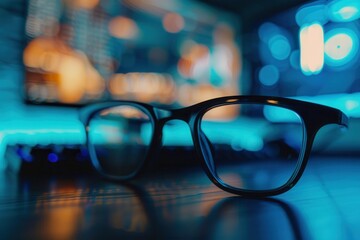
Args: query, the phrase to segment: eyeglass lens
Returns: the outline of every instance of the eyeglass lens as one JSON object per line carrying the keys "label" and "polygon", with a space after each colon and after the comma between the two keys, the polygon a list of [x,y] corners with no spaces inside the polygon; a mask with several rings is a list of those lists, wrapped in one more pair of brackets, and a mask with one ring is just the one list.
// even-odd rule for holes
{"label": "eyeglass lens", "polygon": [[118,177],[130,175],[137,171],[142,164],[146,157],[148,152],[153,132],[152,122],[150,117],[146,112],[135,106],[128,105],[124,105],[105,109],[95,114],[89,122],[89,141],[99,166],[104,174]]}
{"label": "eyeglass lens", "polygon": [[[199,141],[207,164],[209,168],[213,173],[222,183],[239,189],[248,190],[271,190],[282,186],[289,180],[295,171],[302,151],[304,138],[304,131],[302,121],[296,113],[290,110],[283,108],[274,106],[258,104],[234,104],[214,108],[205,113],[201,121],[201,133],[199,137]],[[232,117],[218,117],[227,115],[220,113],[228,113],[230,112],[234,113]]]}

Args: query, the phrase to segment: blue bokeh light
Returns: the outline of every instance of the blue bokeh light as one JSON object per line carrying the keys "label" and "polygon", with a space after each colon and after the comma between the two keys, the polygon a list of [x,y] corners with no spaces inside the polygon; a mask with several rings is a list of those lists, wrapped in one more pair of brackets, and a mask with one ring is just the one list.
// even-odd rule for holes
{"label": "blue bokeh light", "polygon": [[295,18],[297,23],[300,27],[304,25],[311,24],[315,22],[322,24],[322,25],[327,23],[328,19],[326,10],[327,8],[326,4],[315,2],[316,3],[311,3],[300,8],[297,12]]}
{"label": "blue bokeh light", "polygon": [[33,158],[31,154],[31,148],[27,147],[23,147],[25,148],[18,148],[16,151],[20,158],[26,162],[32,162],[33,160]]}
{"label": "blue bokeh light", "polygon": [[285,60],[290,55],[291,49],[290,43],[288,39],[283,35],[279,34],[276,34],[269,39],[268,44],[270,50],[274,58],[278,60]]}
{"label": "blue bokeh light", "polygon": [[349,22],[358,19],[360,16],[360,1],[358,0],[339,0],[329,3],[328,8],[328,13],[329,19],[330,19],[334,22]]}
{"label": "blue bokeh light", "polygon": [[263,62],[270,64],[276,65],[279,69],[283,70],[288,68],[289,66],[288,62],[286,61],[289,57],[291,53],[293,46],[293,36],[285,29],[271,22],[265,22],[259,27],[258,31],[258,35],[261,42],[259,51]]}
{"label": "blue bokeh light", "polygon": [[259,28],[258,33],[259,37],[264,43],[268,43],[268,42],[274,34],[277,34],[281,32],[278,26],[273,23],[269,22],[264,22]]}
{"label": "blue bokeh light", "polygon": [[261,68],[259,72],[259,79],[262,84],[266,86],[272,86],[278,82],[279,80],[280,74],[278,68],[273,65],[266,65]]}
{"label": "blue bokeh light", "polygon": [[52,163],[55,163],[59,161],[59,159],[58,155],[54,153],[50,153],[49,155],[48,153],[48,161]]}
{"label": "blue bokeh light", "polygon": [[359,46],[359,41],[357,36],[352,30],[343,28],[337,28],[339,29],[334,29],[328,32],[325,36],[325,60],[328,65],[336,67],[338,66],[342,66],[352,61],[356,56],[358,52]]}

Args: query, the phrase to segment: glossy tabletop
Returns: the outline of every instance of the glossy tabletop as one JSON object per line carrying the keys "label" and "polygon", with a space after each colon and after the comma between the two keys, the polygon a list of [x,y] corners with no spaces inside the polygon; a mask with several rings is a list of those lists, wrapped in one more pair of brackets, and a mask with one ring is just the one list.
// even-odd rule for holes
{"label": "glossy tabletop", "polygon": [[261,199],[245,199],[225,192],[219,189],[210,182],[200,167],[168,166],[156,172],[150,173],[126,184],[106,181],[95,175],[89,174],[49,175],[43,176],[35,175],[1,174],[0,179],[0,239],[360,239],[360,159],[352,157],[312,157],[303,177],[293,189],[286,193],[276,197]]}

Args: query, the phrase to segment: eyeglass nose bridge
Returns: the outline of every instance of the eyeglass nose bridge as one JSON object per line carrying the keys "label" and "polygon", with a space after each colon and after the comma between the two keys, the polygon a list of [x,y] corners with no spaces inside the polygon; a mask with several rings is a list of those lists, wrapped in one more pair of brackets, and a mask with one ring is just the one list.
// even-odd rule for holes
{"label": "eyeglass nose bridge", "polygon": [[174,120],[179,120],[183,121],[189,125],[191,128],[190,123],[191,118],[192,114],[193,113],[186,108],[174,109],[165,109],[155,108],[155,114],[157,119],[161,126],[162,127],[168,122]]}
{"label": "eyeglass nose bridge", "polygon": [[[191,107],[187,107],[189,108],[185,108],[170,110],[155,108],[155,114],[160,125],[160,130],[161,134],[158,135],[162,138],[162,132],[165,125],[167,123],[174,120],[176,121],[178,120],[183,122],[187,124],[190,130],[190,132],[195,149],[196,149],[196,144],[194,126],[193,121],[196,116],[193,112]],[[202,155],[206,155],[206,159],[208,159],[207,164],[209,168],[213,175],[215,174],[214,163],[212,157],[212,151],[210,142],[206,135],[201,131],[197,134],[200,134],[200,141],[203,141],[203,146]]]}
{"label": "eyeglass nose bridge", "polygon": [[162,140],[163,130],[165,126],[168,122],[177,121],[179,121],[185,123],[189,128],[192,141],[192,143],[195,147],[195,137],[196,133],[195,129],[194,120],[196,116],[192,110],[190,106],[186,108],[174,109],[166,109],[154,108],[155,115],[157,124],[157,134],[154,134],[159,137],[160,143]]}

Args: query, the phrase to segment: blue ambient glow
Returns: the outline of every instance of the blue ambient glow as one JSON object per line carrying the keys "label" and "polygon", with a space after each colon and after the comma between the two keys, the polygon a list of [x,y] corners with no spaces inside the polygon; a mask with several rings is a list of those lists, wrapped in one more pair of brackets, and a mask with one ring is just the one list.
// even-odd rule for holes
{"label": "blue ambient glow", "polygon": [[283,108],[271,106],[265,106],[263,110],[263,115],[264,113],[265,118],[271,122],[280,122],[289,123],[293,122],[297,123],[301,122],[301,120],[299,116],[294,112],[290,110]]}
{"label": "blue ambient glow", "polygon": [[329,3],[328,7],[329,11],[328,10],[329,18],[334,22],[349,22],[358,19],[360,16],[360,1],[356,0],[339,0]]}
{"label": "blue ambient glow", "polygon": [[231,141],[231,146],[233,150],[238,151],[244,150],[256,152],[256,151],[260,151],[264,146],[264,141],[261,135],[245,132],[246,135],[242,135],[241,137],[233,138]]}
{"label": "blue ambient glow", "polygon": [[317,74],[320,73],[324,65],[324,34],[323,27],[319,23],[315,23],[310,25],[306,25],[300,28],[300,59],[301,69],[304,74],[307,75]]}
{"label": "blue ambient glow", "polygon": [[359,109],[359,100],[350,99],[346,101],[345,102],[345,109],[348,111],[346,112],[351,112],[355,111]]}
{"label": "blue ambient glow", "polygon": [[297,99],[316,103],[336,108],[344,112],[348,117],[359,118],[360,116],[360,93],[354,93],[350,94],[342,94],[322,95],[310,97],[297,97]]}
{"label": "blue ambient glow", "polygon": [[184,122],[180,120],[172,120],[165,125],[163,129],[163,143],[164,145],[173,146],[192,146],[193,144],[190,130],[187,124]]}
{"label": "blue ambient glow", "polygon": [[[11,146],[19,144],[28,146],[56,144],[57,145],[83,145],[86,141],[86,134],[83,124],[78,119],[78,113],[76,109],[39,107],[28,107],[16,106],[11,112],[11,118],[4,118],[0,119],[0,172],[8,167],[9,163],[5,158],[7,146]],[[18,152],[25,161],[32,161],[31,157],[28,152],[29,151]]]}
{"label": "blue ambient glow", "polygon": [[346,64],[353,60],[356,55],[358,51],[359,45],[358,39],[356,35],[351,29],[345,29],[333,29],[326,34],[325,48],[324,46],[325,52],[325,60],[328,65],[333,66],[341,66]]}
{"label": "blue ambient glow", "polygon": [[261,68],[259,72],[259,79],[262,84],[266,86],[272,86],[278,82],[280,74],[278,68],[273,65],[266,65]]}
{"label": "blue ambient glow", "polygon": [[203,122],[201,125],[202,130],[211,141],[212,143],[221,144],[225,144],[231,146],[233,150],[238,151],[244,150],[251,151],[258,151],[262,149],[264,145],[264,135],[269,131],[266,131],[266,125],[264,122],[253,119],[240,118],[233,121],[225,122],[211,121]]}
{"label": "blue ambient glow", "polygon": [[81,129],[83,128],[81,123],[75,121],[71,123],[67,123],[60,121],[55,122],[51,121],[47,122],[36,122],[23,120],[21,121],[1,122],[2,128],[1,126],[0,131],[3,135],[6,140],[6,143],[10,145],[20,144],[29,145],[34,145],[39,144],[43,145],[56,144],[85,144],[85,132]]}
{"label": "blue ambient glow", "polygon": [[[103,143],[112,144],[121,144],[130,140],[127,137],[128,135],[124,126],[121,125],[119,120],[95,119],[90,122],[91,131],[89,131],[89,136],[91,140],[94,144],[105,144]],[[151,123],[141,123],[139,134],[140,134],[140,142],[147,145],[150,144],[153,132],[153,128]]]}

